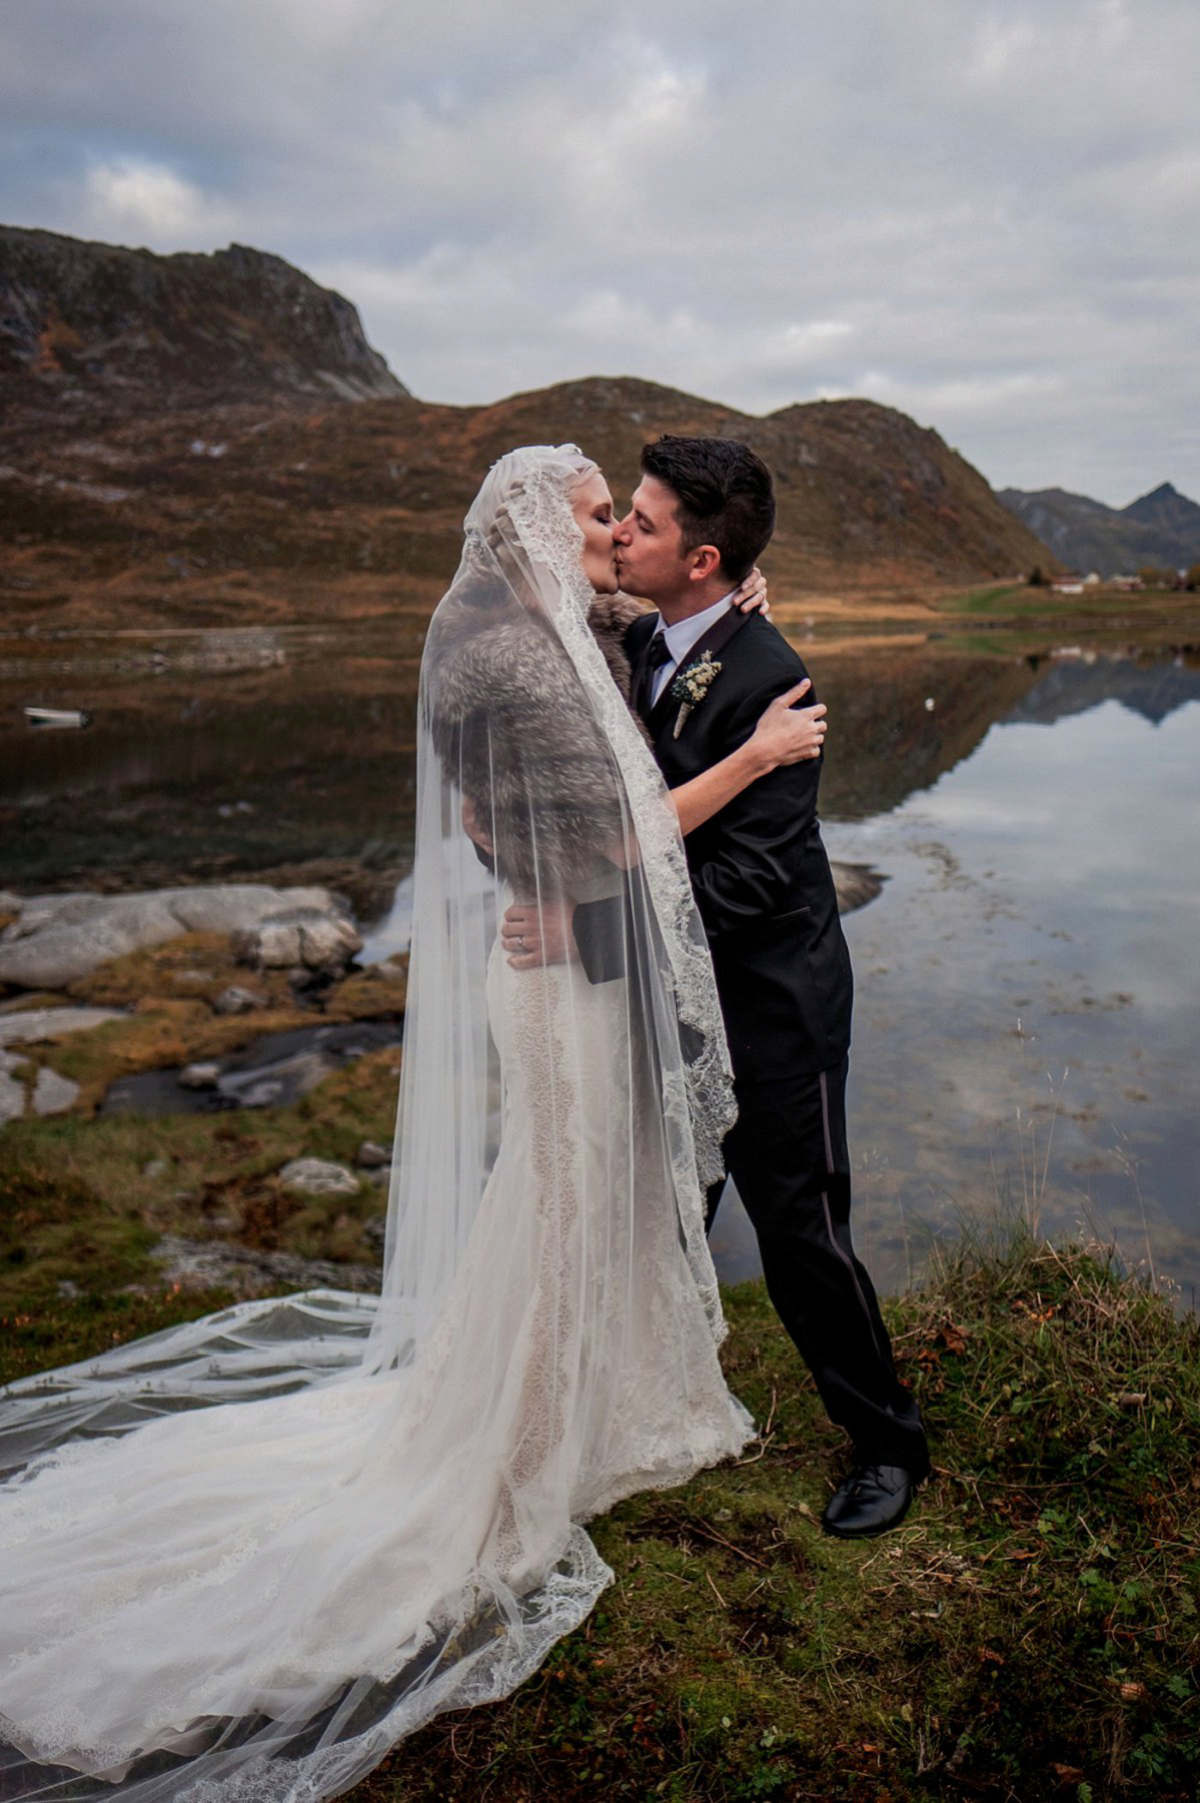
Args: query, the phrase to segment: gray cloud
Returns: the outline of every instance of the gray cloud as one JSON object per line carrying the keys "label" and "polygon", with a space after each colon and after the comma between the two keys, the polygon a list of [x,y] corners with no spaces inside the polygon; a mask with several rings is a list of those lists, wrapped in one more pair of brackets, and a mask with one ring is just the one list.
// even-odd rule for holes
{"label": "gray cloud", "polygon": [[0,213],[11,221],[171,250],[245,240],[282,253],[352,297],[399,376],[427,398],[470,401],[587,373],[637,373],[760,412],[816,395],[871,394],[935,426],[999,484],[1064,484],[1120,504],[1164,477],[1200,494],[1200,117],[1200,10],[1185,0],[852,0],[833,10],[802,0],[659,0],[655,6],[445,0],[436,9],[361,0],[210,0],[204,9],[163,8],[159,0],[19,0],[0,15]]}

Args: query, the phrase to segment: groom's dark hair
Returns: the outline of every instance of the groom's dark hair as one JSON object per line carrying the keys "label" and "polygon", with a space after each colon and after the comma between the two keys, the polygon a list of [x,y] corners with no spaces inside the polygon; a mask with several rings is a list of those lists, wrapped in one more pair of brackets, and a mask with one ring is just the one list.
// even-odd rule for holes
{"label": "groom's dark hair", "polygon": [[685,554],[703,544],[712,544],[720,551],[722,570],[731,583],[740,582],[753,567],[772,536],[776,515],[772,478],[766,464],[747,446],[737,440],[666,435],[642,449],[641,470],[664,484],[676,497],[676,517],[681,529]]}

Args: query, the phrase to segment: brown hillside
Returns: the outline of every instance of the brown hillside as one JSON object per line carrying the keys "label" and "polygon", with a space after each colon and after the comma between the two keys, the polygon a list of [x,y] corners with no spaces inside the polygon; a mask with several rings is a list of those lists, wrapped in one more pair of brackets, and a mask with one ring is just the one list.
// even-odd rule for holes
{"label": "brown hillside", "polygon": [[1052,562],[1041,543],[996,501],[984,479],[936,436],[897,412],[865,401],[815,403],[757,419],[642,381],[597,377],[475,408],[439,406],[404,397],[316,410],[215,407],[73,429],[17,416],[0,433],[0,575],[9,619],[83,624],[103,613],[129,624],[191,624],[383,613],[399,604],[427,607],[456,565],[462,517],[490,460],[517,443],[575,440],[602,463],[620,500],[632,490],[641,443],[664,430],[741,436],[763,455],[778,477],[779,529],[766,563],[778,598],[966,584]]}
{"label": "brown hillside", "polygon": [[622,504],[635,484],[640,445],[663,431],[739,436],[757,448],[777,475],[780,526],[766,563],[778,599],[914,591],[1004,577],[1053,560],[1027,527],[1000,504],[983,478],[936,435],[896,411],[862,400],[801,404],[758,418],[642,380],[589,378],[471,408],[416,401],[366,342],[353,306],[280,259],[235,245],[212,256],[163,256],[0,226],[0,592],[9,624],[166,626],[360,616],[430,605],[457,563],[462,517],[490,461],[518,443],[573,440],[601,462]]}
{"label": "brown hillside", "polygon": [[780,521],[771,559],[779,581],[794,589],[970,581],[1017,572],[1048,561],[1045,548],[1027,529],[1013,534],[1008,516],[983,477],[937,435],[895,410],[864,399],[797,404],[764,417],[751,416],[647,382],[623,378],[576,382],[513,398],[477,412],[471,431],[482,449],[495,453],[513,443],[528,442],[530,433],[574,439],[599,460],[622,493],[636,480],[638,452],[645,439],[664,431],[735,436],[752,445],[773,469],[777,484]]}

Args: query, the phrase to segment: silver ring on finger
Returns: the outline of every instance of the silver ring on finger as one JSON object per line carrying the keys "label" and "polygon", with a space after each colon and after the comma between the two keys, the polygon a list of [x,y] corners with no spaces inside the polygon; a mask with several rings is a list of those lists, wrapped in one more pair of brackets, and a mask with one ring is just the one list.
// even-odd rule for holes
{"label": "silver ring on finger", "polygon": [[521,955],[525,955],[527,950],[524,937],[520,935],[515,942],[517,952]]}

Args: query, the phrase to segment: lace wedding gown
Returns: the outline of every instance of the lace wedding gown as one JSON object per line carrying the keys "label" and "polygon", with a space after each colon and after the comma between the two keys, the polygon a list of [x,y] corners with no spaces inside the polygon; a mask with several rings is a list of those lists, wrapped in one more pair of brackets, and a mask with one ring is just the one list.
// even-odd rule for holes
{"label": "lace wedding gown", "polygon": [[[580,1524],[640,1488],[677,1483],[744,1446],[751,1423],[724,1385],[716,1355],[721,1321],[699,1213],[706,1158],[726,1122],[715,1008],[675,837],[649,760],[587,635],[567,499],[579,454],[537,451],[502,460],[477,500],[464,568],[435,621],[426,658],[413,969],[400,1116],[402,1159],[391,1202],[383,1294],[375,1301],[328,1293],[247,1305],[12,1389],[0,1415],[0,1593],[0,1796],[269,1803],[336,1796],[435,1712],[506,1695],[587,1612],[611,1575]],[[512,894],[603,881],[615,820],[641,852],[630,904],[629,978],[593,987],[575,963],[517,973],[501,953],[495,923]],[[490,766],[498,883],[483,874],[457,828],[459,798],[478,784],[481,733]],[[583,826],[568,792],[581,767],[596,793]],[[529,659],[529,631],[551,663]]]}

